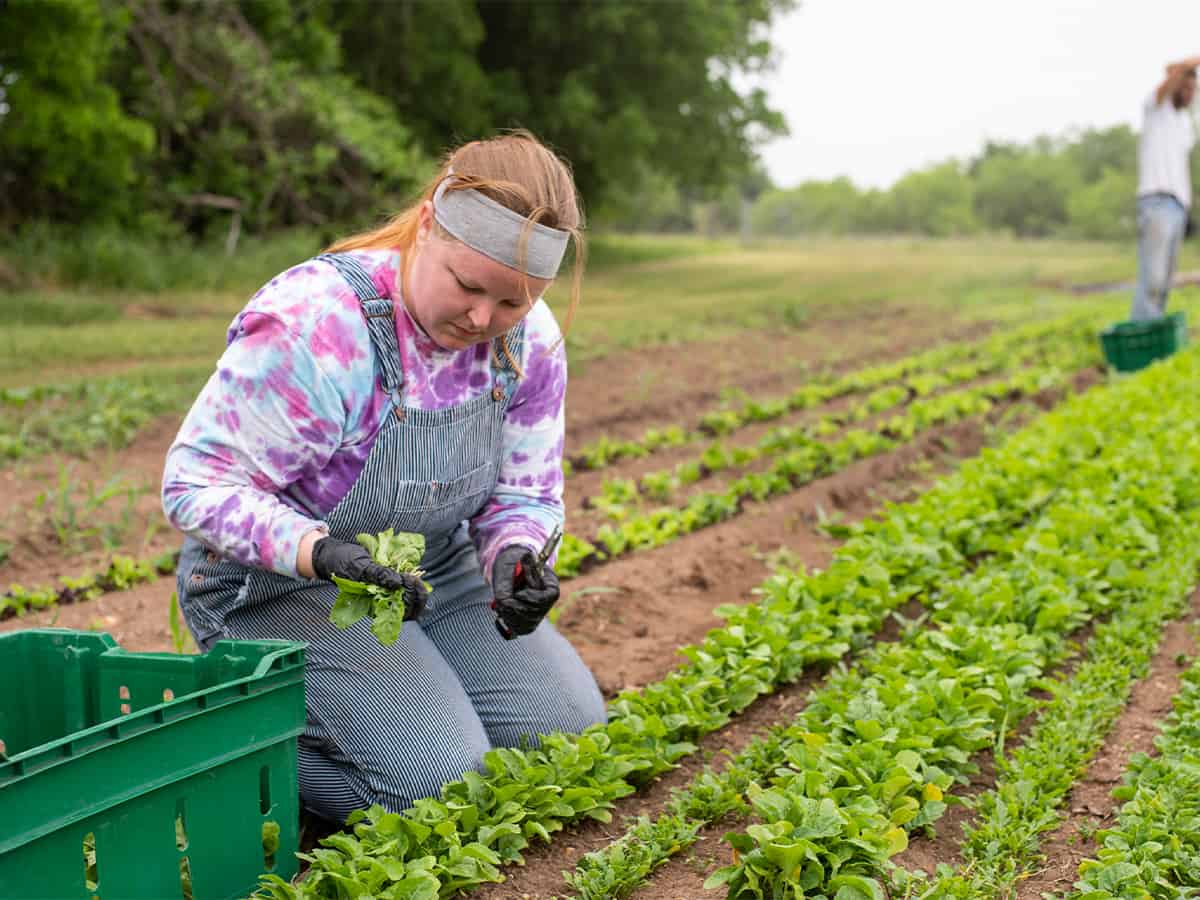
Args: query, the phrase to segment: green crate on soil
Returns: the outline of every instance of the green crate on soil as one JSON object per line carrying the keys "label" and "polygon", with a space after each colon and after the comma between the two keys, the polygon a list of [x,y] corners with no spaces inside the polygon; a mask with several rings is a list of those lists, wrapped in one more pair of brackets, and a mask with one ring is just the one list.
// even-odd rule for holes
{"label": "green crate on soil", "polygon": [[1177,312],[1161,318],[1144,321],[1127,321],[1111,326],[1101,334],[1101,341],[1106,359],[1113,368],[1120,372],[1130,372],[1139,370],[1160,358],[1170,355],[1187,344],[1187,333],[1186,318],[1183,312]]}
{"label": "green crate on soil", "polygon": [[288,879],[295,874],[298,824],[297,737],[305,727],[304,644],[287,641],[219,641],[203,656],[125,652],[109,635],[56,629],[30,629],[0,636],[0,811],[0,897],[105,900],[140,898],[228,898],[248,895],[266,870]]}

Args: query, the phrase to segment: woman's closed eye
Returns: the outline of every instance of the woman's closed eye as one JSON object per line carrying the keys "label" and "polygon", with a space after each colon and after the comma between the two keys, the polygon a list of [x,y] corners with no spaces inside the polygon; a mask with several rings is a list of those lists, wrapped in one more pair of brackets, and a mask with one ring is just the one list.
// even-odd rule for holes
{"label": "woman's closed eye", "polygon": [[466,292],[472,294],[480,294],[485,293],[485,289],[483,287],[466,283],[460,278],[456,277],[456,281],[461,289]]}

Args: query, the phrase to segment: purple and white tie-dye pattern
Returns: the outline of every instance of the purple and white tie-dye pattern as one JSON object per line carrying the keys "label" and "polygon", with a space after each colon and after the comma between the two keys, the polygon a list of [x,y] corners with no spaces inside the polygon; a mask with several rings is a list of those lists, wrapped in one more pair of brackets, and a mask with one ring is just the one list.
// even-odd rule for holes
{"label": "purple and white tie-dye pattern", "polygon": [[[298,543],[341,499],[361,473],[390,402],[378,384],[368,332],[353,291],[330,265],[311,261],[286,270],[261,289],[234,320],[216,370],[193,405],[167,455],[162,488],[163,509],[172,525],[236,561],[295,577]],[[562,462],[567,365],[557,324],[547,305],[540,300],[527,316],[520,363],[523,373],[502,428],[503,454],[496,491],[469,524],[486,578],[498,551],[511,542],[537,548],[564,516]],[[408,407],[432,410],[456,406],[490,389],[492,380],[487,343],[452,352],[439,348],[408,315],[397,290],[400,255],[390,251],[355,251],[382,296],[393,299]]]}

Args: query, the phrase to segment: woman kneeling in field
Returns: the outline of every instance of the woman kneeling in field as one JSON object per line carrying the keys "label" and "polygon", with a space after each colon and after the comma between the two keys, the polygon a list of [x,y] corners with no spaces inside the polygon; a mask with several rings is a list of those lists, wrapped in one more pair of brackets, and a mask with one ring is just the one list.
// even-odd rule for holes
{"label": "woman kneeling in field", "polygon": [[[540,578],[520,572],[562,522],[565,354],[558,325],[541,296],[554,280],[570,239],[581,263],[581,218],[572,176],[559,158],[526,133],[466,144],[451,153],[418,202],[381,228],[343,240],[326,253],[277,275],[251,299],[229,328],[228,346],[167,454],[162,497],[167,516],[186,536],[178,572],[180,607],[201,648],[220,638],[306,640],[307,729],[299,741],[301,795],[309,810],[334,820],[374,803],[398,811],[480,764],[484,752],[553,731],[576,732],[605,719],[605,706],[593,677],[568,642],[544,618],[558,596],[558,582],[549,566]],[[396,644],[381,646],[365,618],[343,631],[330,623],[335,575],[404,592],[406,623]],[[377,565],[354,537],[391,528],[425,536],[424,581]],[[581,265],[575,267],[570,311],[578,301]],[[507,642],[497,630],[521,636]]]}

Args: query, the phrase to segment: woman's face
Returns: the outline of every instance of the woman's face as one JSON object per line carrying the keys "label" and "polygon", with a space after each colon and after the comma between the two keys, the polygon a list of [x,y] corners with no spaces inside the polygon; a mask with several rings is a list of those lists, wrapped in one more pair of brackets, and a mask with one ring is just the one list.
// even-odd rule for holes
{"label": "woman's face", "polygon": [[403,285],[403,298],[410,313],[430,337],[443,349],[456,350],[490,340],[508,331],[523,317],[553,281],[525,275],[498,262],[451,238],[439,239],[433,228],[432,205],[427,201],[421,209],[420,231],[407,283]]}

